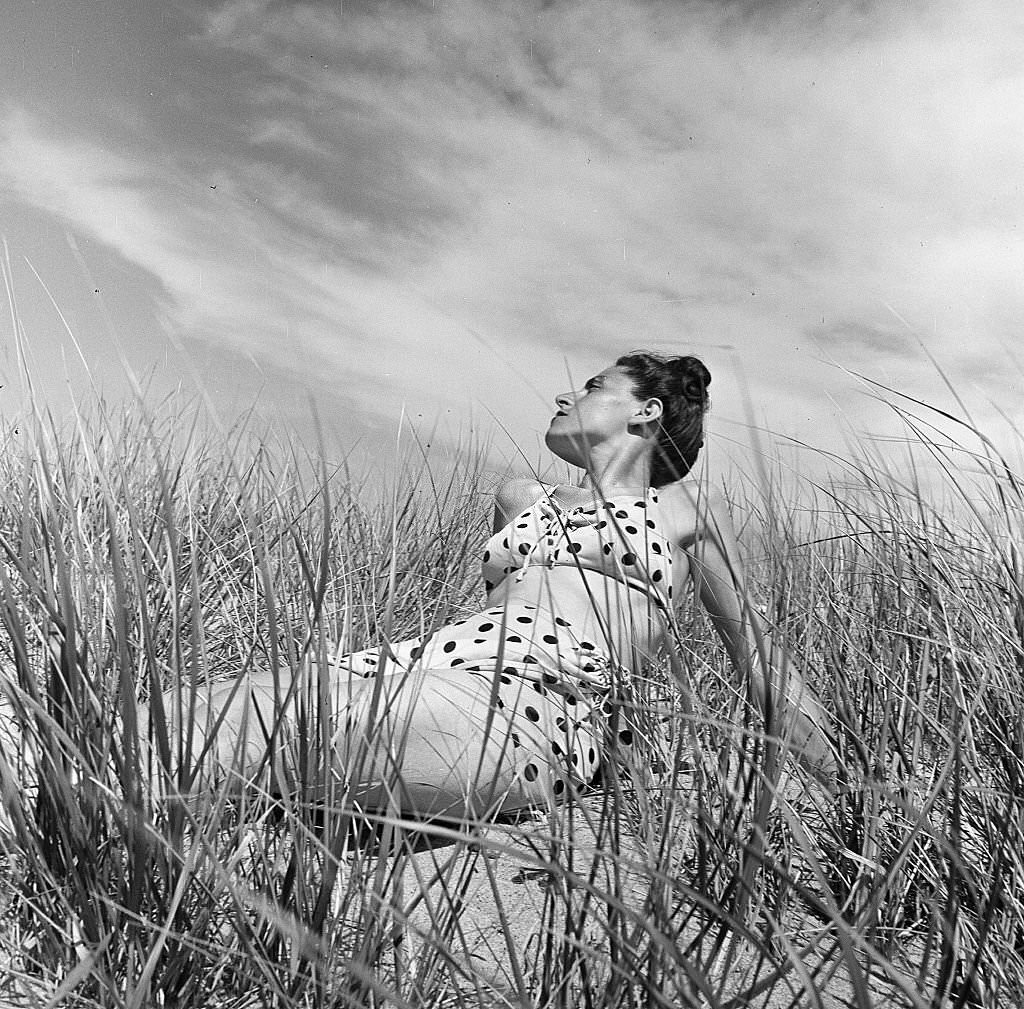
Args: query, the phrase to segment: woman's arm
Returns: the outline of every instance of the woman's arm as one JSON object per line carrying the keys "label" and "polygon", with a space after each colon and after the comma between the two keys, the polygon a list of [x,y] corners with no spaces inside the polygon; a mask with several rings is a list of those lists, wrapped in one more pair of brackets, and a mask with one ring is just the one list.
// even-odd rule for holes
{"label": "woman's arm", "polygon": [[802,765],[829,788],[836,786],[838,767],[829,716],[782,645],[776,641],[763,617],[752,607],[744,580],[736,536],[727,502],[720,492],[702,492],[699,499],[696,541],[687,546],[696,591],[738,672],[746,678],[767,718],[769,732],[782,737]]}

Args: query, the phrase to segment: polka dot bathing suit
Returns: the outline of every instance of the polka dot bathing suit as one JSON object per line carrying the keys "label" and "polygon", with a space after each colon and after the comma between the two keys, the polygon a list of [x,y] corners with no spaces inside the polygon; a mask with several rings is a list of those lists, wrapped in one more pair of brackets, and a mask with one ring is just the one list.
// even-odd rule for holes
{"label": "polka dot bathing suit", "polygon": [[486,545],[482,560],[487,592],[491,591],[509,575],[521,579],[530,565],[539,564],[549,567],[566,566],[598,572],[645,592],[659,605],[669,610],[672,593],[672,543],[659,532],[657,520],[658,493],[652,488],[642,499],[605,500],[598,506],[565,509],[548,493],[492,537]]}
{"label": "polka dot bathing suit", "polygon": [[[530,802],[561,796],[571,787],[587,783],[595,776],[607,742],[607,719],[614,709],[608,694],[619,671],[600,641],[580,637],[570,622],[544,606],[516,602],[493,606],[470,618],[457,621],[428,636],[350,654],[340,664],[358,677],[418,669],[458,669],[491,685],[496,720],[505,730],[519,791]],[[653,489],[643,498],[607,500],[592,508],[565,509],[548,493],[489,539],[483,555],[483,571],[489,593],[508,576],[521,580],[530,569],[569,566],[602,573],[644,594],[666,610],[671,605],[672,545],[657,529],[657,494]],[[632,743],[630,731],[624,728],[614,741],[621,748]]]}

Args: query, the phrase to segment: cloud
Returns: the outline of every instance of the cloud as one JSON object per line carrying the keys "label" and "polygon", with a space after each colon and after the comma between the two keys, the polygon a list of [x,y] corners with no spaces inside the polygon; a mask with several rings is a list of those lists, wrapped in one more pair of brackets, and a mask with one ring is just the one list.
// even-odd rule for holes
{"label": "cloud", "polygon": [[920,354],[912,338],[897,321],[893,320],[889,325],[871,326],[856,322],[840,322],[813,328],[810,333],[813,339],[831,353],[844,353],[855,347],[855,352],[867,355],[888,356],[920,361]]}
{"label": "cloud", "polygon": [[201,67],[202,90],[181,95],[178,122],[161,141],[151,123],[135,148],[114,154],[108,136],[79,134],[45,115],[14,114],[4,126],[0,171],[24,202],[51,210],[158,279],[168,323],[315,383],[326,381],[367,416],[393,417],[402,401],[419,412],[454,406],[509,418],[516,436],[529,440],[568,367],[581,374],[633,346],[697,350],[716,367],[716,403],[739,403],[744,369],[765,422],[795,433],[822,433],[839,403],[854,404],[845,369],[868,371],[929,396],[942,384],[914,352],[918,338],[970,384],[999,379],[995,358],[1020,318],[1023,196],[1017,178],[1024,147],[1019,99],[1021,14],[1010,4],[831,5],[722,3],[540,4],[511,9],[469,0],[435,4],[305,4],[236,0],[201,15],[187,49]]}

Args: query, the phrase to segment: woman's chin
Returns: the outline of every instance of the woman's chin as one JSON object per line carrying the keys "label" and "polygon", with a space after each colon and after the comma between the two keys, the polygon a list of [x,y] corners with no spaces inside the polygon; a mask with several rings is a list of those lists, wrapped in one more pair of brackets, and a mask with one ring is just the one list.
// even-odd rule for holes
{"label": "woman's chin", "polygon": [[568,434],[555,430],[549,427],[545,435],[545,444],[549,451],[568,464],[579,467],[584,465],[581,455],[579,441]]}

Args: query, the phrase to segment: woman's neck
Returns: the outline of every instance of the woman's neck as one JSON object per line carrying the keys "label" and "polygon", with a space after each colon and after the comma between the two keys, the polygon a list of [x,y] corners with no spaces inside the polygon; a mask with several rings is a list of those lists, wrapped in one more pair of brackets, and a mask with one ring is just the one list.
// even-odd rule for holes
{"label": "woman's neck", "polygon": [[610,464],[600,468],[587,468],[580,483],[581,488],[600,493],[606,493],[616,490],[647,490],[650,480],[650,468],[646,457],[641,459],[625,460],[613,460]]}

